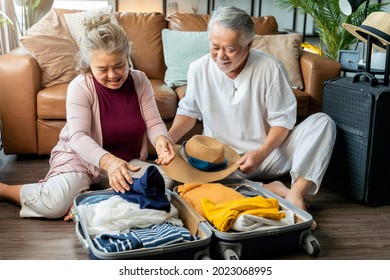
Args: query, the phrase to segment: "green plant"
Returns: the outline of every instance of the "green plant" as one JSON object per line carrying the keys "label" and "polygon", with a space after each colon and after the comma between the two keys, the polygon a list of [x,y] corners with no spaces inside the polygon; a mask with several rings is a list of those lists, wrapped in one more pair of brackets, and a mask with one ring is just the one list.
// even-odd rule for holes
{"label": "green plant", "polygon": [[[4,12],[0,10],[0,26],[5,27],[3,26],[10,25],[12,28],[13,30],[14,26],[14,25],[12,21]],[[1,55],[5,53],[3,43],[3,42],[0,38],[0,55]]]}
{"label": "green plant", "polygon": [[13,22],[11,20],[5,13],[0,10],[0,25],[2,26],[9,25],[13,26]]}
{"label": "green plant", "polygon": [[[364,14],[365,4],[361,5],[358,10],[357,10],[348,16],[342,13],[339,6],[339,0],[276,0],[276,5],[281,8],[292,11],[292,10],[297,9],[297,13],[310,15],[313,19],[313,23],[320,39],[320,43],[319,47],[327,57],[334,59],[337,58],[339,50],[348,49],[351,45],[355,43],[357,39],[342,27],[342,23],[349,23],[358,26],[360,26],[364,20]],[[368,13],[382,10],[382,7],[390,3],[376,3],[368,5]]]}
{"label": "green plant", "polygon": [[50,10],[53,4],[54,0],[15,0],[15,3],[22,8],[22,15],[20,21],[17,22],[18,27],[21,34],[24,34],[27,29],[28,29],[40,19]]}
{"label": "green plant", "polygon": [[[13,31],[12,33],[13,38],[17,43],[18,33],[24,35],[27,29],[37,22],[50,10],[53,4],[54,0],[14,0],[14,3],[21,7],[21,18],[18,19],[14,9],[11,17],[16,19],[14,23],[8,15],[4,12],[0,10],[0,26],[4,26],[8,25],[12,27]],[[0,42],[0,54],[4,54],[5,52],[2,39]],[[14,29],[16,25],[17,29]]]}

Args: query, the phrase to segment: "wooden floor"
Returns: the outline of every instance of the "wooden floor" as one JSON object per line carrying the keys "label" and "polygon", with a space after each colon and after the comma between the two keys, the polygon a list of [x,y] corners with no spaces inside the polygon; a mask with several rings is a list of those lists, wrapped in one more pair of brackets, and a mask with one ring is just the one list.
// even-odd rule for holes
{"label": "wooden floor", "polygon": [[[326,260],[390,260],[390,205],[374,207],[354,202],[336,193],[326,186],[322,186],[318,194],[310,199],[310,212],[319,225],[314,235],[320,244],[321,250],[318,256],[310,256],[302,249],[278,255],[277,259],[292,260],[309,260],[313,259]],[[55,260],[77,260],[88,259],[87,254],[78,240],[75,233],[75,224],[71,222],[65,222],[61,220],[23,219],[19,218],[19,208],[7,202],[0,202],[0,260],[30,260],[34,259]],[[34,182],[45,176],[48,169],[48,158],[18,158],[14,155],[6,156],[0,150],[0,181],[11,184]]]}

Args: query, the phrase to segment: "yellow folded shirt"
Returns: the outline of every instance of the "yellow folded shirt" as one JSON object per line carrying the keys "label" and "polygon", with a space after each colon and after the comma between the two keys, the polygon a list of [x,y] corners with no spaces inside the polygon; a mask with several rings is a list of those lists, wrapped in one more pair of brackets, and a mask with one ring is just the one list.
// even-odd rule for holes
{"label": "yellow folded shirt", "polygon": [[255,197],[244,198],[222,203],[215,203],[209,199],[205,198],[201,198],[201,205],[207,219],[220,231],[225,232],[229,230],[235,221],[240,215],[247,214],[278,220],[285,217],[285,213],[279,210],[279,204],[277,198],[265,198],[261,196],[257,196]]}
{"label": "yellow folded shirt", "polygon": [[185,200],[200,214],[205,218],[206,218],[200,202],[201,198],[206,198],[216,203],[226,202],[239,199],[245,197],[237,191],[230,188],[219,183],[185,183],[178,186],[178,192],[181,197]]}

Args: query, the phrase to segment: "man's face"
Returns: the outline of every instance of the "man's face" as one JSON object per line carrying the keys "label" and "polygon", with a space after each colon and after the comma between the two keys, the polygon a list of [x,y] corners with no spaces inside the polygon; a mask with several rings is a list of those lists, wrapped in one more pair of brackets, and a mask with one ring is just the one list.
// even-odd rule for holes
{"label": "man's face", "polygon": [[226,28],[222,27],[219,23],[214,23],[211,28],[209,32],[210,42],[210,53],[212,58],[221,70],[229,76],[229,77],[234,78],[239,74],[244,67],[250,50],[250,44],[243,46],[240,45],[240,40],[241,32]]}

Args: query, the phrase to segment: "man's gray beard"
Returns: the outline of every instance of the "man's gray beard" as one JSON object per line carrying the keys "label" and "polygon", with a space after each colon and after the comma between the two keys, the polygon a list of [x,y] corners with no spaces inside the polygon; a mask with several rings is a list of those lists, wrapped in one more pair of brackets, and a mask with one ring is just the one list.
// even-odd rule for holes
{"label": "man's gray beard", "polygon": [[230,64],[230,66],[226,67],[224,63],[220,63],[220,60],[217,60],[217,65],[221,71],[225,73],[225,74],[229,73],[234,70],[234,64]]}

